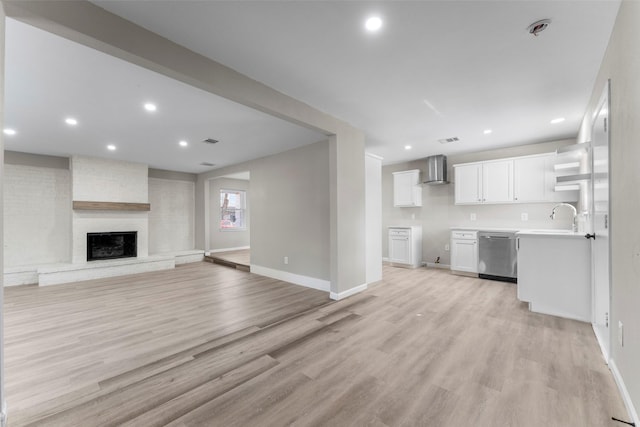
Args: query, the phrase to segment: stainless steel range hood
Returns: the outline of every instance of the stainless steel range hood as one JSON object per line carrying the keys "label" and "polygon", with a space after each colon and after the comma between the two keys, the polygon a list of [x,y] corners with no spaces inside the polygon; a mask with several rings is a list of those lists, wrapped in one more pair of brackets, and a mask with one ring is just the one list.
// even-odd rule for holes
{"label": "stainless steel range hood", "polygon": [[447,161],[445,155],[434,155],[426,158],[427,163],[426,176],[424,183],[431,185],[447,184]]}

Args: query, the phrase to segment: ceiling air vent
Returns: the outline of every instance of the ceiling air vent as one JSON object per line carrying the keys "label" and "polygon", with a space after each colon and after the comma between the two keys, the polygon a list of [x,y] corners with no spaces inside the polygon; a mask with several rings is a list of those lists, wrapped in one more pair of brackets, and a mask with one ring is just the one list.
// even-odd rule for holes
{"label": "ceiling air vent", "polygon": [[219,142],[220,141],[210,138],[206,138],[208,139],[205,139],[201,142],[208,144],[215,144]]}
{"label": "ceiling air vent", "polygon": [[459,138],[457,137],[449,137],[451,138],[439,139],[438,142],[440,142],[442,144],[450,143],[459,141]]}
{"label": "ceiling air vent", "polygon": [[202,166],[206,166],[210,167],[215,166],[215,164],[207,162],[203,162],[199,164]]}

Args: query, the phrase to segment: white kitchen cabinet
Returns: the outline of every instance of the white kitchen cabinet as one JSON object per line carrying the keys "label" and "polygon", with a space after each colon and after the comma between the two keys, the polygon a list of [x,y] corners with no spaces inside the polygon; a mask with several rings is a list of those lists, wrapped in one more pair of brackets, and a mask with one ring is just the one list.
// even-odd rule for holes
{"label": "white kitchen cabinet", "polygon": [[389,262],[397,265],[414,268],[420,267],[422,262],[422,227],[418,226],[411,226],[409,227],[389,227],[388,231],[389,237],[388,247],[389,257]]}
{"label": "white kitchen cabinet", "polygon": [[482,162],[482,203],[507,203],[513,201],[513,160],[502,160],[498,161]]}
{"label": "white kitchen cabinet", "polygon": [[493,204],[577,201],[578,191],[555,191],[555,182],[558,172],[554,170],[553,166],[557,158],[555,153],[544,154],[454,165],[455,185],[455,204]]}
{"label": "white kitchen cabinet", "polygon": [[518,271],[517,296],[519,300],[528,302],[531,311],[584,321],[591,322],[591,274],[590,241],[579,233],[555,234],[543,234],[535,232],[518,232]]}
{"label": "white kitchen cabinet", "polygon": [[478,244],[477,231],[461,230],[452,230],[451,235],[451,269],[453,273],[478,273]]}
{"label": "white kitchen cabinet", "polygon": [[472,163],[474,164],[454,165],[455,193],[455,204],[476,204],[482,202],[482,195],[481,191],[482,183],[482,165],[479,163]]}
{"label": "white kitchen cabinet", "polygon": [[542,156],[531,156],[514,159],[514,195],[513,200],[520,203],[545,202],[546,180],[546,170],[548,154]]}
{"label": "white kitchen cabinet", "polygon": [[394,207],[417,207],[422,206],[422,189],[420,181],[420,170],[408,170],[408,171],[393,172],[393,191]]}
{"label": "white kitchen cabinet", "polygon": [[513,201],[513,160],[506,161],[501,161],[483,162],[459,165],[454,165],[455,185],[455,204],[505,203]]}

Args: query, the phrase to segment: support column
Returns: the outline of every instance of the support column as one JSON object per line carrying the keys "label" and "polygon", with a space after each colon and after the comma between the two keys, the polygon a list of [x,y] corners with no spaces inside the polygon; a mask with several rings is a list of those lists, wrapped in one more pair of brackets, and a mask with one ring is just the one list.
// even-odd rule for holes
{"label": "support column", "polygon": [[330,194],[331,202],[330,211],[331,273],[331,299],[341,299],[360,291],[366,289],[365,264],[366,253],[365,222],[365,181],[364,132],[344,124],[339,129],[337,134],[329,138],[330,150]]}

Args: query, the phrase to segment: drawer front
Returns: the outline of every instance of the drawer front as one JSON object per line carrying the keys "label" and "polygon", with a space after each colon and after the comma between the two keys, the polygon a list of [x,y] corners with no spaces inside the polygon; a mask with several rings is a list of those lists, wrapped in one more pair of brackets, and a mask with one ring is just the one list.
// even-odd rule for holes
{"label": "drawer front", "polygon": [[477,239],[477,231],[452,231],[451,234],[451,238],[454,239],[473,240]]}
{"label": "drawer front", "polygon": [[402,236],[409,237],[411,233],[409,229],[389,229],[389,236]]}

